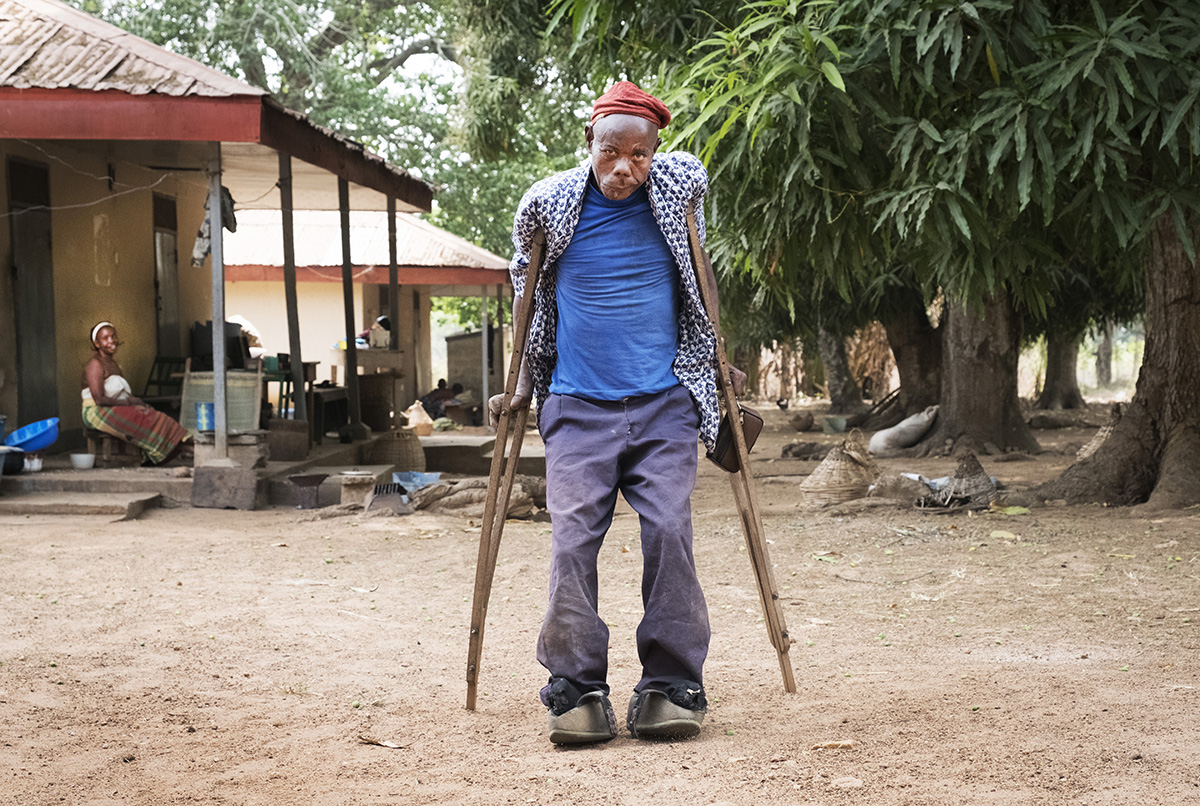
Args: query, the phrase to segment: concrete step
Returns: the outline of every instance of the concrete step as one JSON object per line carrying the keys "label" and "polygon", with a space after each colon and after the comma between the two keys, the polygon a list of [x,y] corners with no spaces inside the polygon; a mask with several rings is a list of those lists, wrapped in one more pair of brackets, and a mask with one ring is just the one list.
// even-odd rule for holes
{"label": "concrete step", "polygon": [[0,496],[9,497],[30,495],[36,493],[84,493],[114,495],[119,494],[137,494],[160,495],[178,503],[189,504],[191,499],[192,480],[189,468],[186,475],[176,475],[185,469],[177,468],[139,467],[83,470],[65,469],[48,469],[41,472],[8,475],[0,479]]}
{"label": "concrete step", "polygon": [[[427,471],[439,471],[470,476],[488,476],[495,446],[495,436],[451,433],[437,434],[420,438],[425,455]],[[540,437],[534,432],[527,432],[522,443],[521,456],[518,463],[518,472],[527,475],[545,476],[545,449]]]}
{"label": "concrete step", "polygon": [[106,493],[67,491],[30,492],[15,496],[0,496],[0,515],[97,515],[110,516],[117,520],[135,519],[145,510],[159,505],[162,497],[156,493]]}

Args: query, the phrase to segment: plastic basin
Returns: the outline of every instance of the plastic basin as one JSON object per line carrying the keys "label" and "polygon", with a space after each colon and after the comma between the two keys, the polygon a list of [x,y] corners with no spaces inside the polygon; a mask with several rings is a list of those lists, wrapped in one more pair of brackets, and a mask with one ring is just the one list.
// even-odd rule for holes
{"label": "plastic basin", "polygon": [[49,447],[57,440],[58,432],[59,418],[54,417],[27,425],[13,431],[5,440],[5,444],[9,446],[19,448],[27,452],[35,452],[43,450]]}

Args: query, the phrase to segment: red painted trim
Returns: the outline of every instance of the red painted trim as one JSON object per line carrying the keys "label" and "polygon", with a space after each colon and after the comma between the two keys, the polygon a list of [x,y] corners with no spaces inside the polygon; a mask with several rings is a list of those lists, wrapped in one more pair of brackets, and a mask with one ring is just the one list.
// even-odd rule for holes
{"label": "red painted trim", "polygon": [[336,138],[334,133],[316,126],[310,120],[280,106],[278,102],[268,97],[262,102],[261,144],[286,152],[296,158],[325,169],[356,184],[370,188],[426,212],[432,209],[432,188],[423,181],[403,173],[398,173],[379,156],[366,151],[360,144],[343,138]]}
{"label": "red painted trim", "polygon": [[[402,285],[483,285],[510,284],[510,278],[507,270],[499,270],[459,267],[434,267],[400,266],[398,270],[398,282]],[[255,265],[225,265],[225,278],[227,282],[284,282],[283,268],[279,266]],[[296,266],[296,282],[322,282],[341,283],[341,266]],[[387,266],[355,266],[353,270],[353,282],[380,285],[387,285],[389,281],[389,271]]]}
{"label": "red painted trim", "polygon": [[259,142],[263,96],[229,96],[225,97],[145,95],[132,95],[115,90],[95,91],[68,89],[21,89],[0,86],[0,138],[92,140],[142,140]]}
{"label": "red painted trim", "polygon": [[141,140],[260,143],[326,170],[353,183],[376,190],[418,210],[431,210],[432,188],[424,182],[395,169],[378,156],[365,151],[361,145],[341,137],[284,108],[267,95],[209,97],[201,96],[134,95],[114,90],[92,91],[65,88],[57,89],[0,87],[0,138],[21,138],[45,140]]}

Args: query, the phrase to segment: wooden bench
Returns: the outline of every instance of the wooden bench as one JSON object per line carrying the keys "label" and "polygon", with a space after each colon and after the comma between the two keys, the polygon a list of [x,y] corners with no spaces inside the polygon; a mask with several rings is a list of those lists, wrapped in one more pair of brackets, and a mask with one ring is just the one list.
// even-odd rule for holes
{"label": "wooden bench", "polygon": [[143,459],[140,449],[133,447],[123,439],[104,432],[84,427],[84,435],[86,440],[88,452],[96,456],[96,467],[111,467],[134,466],[140,465]]}

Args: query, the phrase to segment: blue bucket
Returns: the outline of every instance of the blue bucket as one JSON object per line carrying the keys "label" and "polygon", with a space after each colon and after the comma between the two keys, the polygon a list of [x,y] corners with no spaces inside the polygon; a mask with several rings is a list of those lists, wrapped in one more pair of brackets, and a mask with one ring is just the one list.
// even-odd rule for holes
{"label": "blue bucket", "polygon": [[195,409],[196,429],[199,431],[211,431],[215,429],[215,406],[214,402],[195,402]]}

